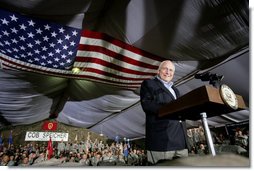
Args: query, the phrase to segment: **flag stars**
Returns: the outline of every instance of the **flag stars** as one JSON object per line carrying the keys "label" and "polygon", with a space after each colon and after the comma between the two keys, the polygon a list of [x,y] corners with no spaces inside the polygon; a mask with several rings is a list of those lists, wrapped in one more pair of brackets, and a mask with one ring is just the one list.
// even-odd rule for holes
{"label": "flag stars", "polygon": [[61,39],[59,39],[58,38],[57,43],[62,44],[63,42],[63,40]]}
{"label": "flag stars", "polygon": [[25,41],[26,39],[23,35],[19,37],[21,39],[19,40]]}
{"label": "flag stars", "polygon": [[47,51],[48,48],[44,46],[43,48],[42,46],[42,51]]}
{"label": "flag stars", "polygon": [[13,51],[18,52],[19,50],[17,48],[13,48]]}
{"label": "flag stars", "polygon": [[10,40],[13,41],[11,42],[17,44],[18,42],[15,38]]}
{"label": "flag stars", "polygon": [[29,43],[26,45],[31,48],[33,47],[33,44]]}
{"label": "flag stars", "polygon": [[52,37],[56,37],[57,35],[57,33],[53,32],[51,34]]}
{"label": "flag stars", "polygon": [[32,20],[28,21],[29,25],[29,26],[33,26],[34,28],[35,23],[35,21],[34,23]]}
{"label": "flag stars", "polygon": [[55,44],[54,43],[50,43],[50,47],[54,48],[55,46]]}
{"label": "flag stars", "polygon": [[21,51],[22,50],[23,50],[27,49],[23,46],[20,46]]}
{"label": "flag stars", "polygon": [[78,33],[75,29],[73,32],[72,30],[72,35],[75,36],[77,36]]}
{"label": "flag stars", "polygon": [[36,44],[40,45],[41,43],[41,41],[39,40],[35,40],[35,44]]}
{"label": "flag stars", "polygon": [[44,36],[43,39],[44,41],[48,41],[50,39],[46,36]]}
{"label": "flag stars", "polygon": [[70,69],[77,48],[75,48],[78,44],[79,35],[80,35],[79,29],[74,29],[48,23],[42,23],[33,18],[28,19],[24,17],[20,16],[16,14],[15,15],[8,13],[8,15],[4,15],[0,17],[0,25],[2,26],[0,29],[0,52],[3,54],[8,55],[12,54],[13,58],[21,60],[21,61],[31,63],[45,67],[53,68],[66,69]]}
{"label": "flag stars", "polygon": [[13,21],[17,22],[17,20],[18,18],[13,14],[14,15],[10,16],[12,22]]}
{"label": "flag stars", "polygon": [[15,55],[13,56],[17,59],[19,59],[19,56]]}
{"label": "flag stars", "polygon": [[71,46],[75,46],[75,42],[73,40],[70,44]]}
{"label": "flag stars", "polygon": [[37,35],[38,34],[42,34],[43,31],[39,28],[37,29],[36,30]]}
{"label": "flag stars", "polygon": [[57,62],[61,59],[58,58],[53,59]]}
{"label": "flag stars", "polygon": [[28,37],[33,38],[34,36],[34,35],[31,31],[29,34],[28,32]]}
{"label": "flag stars", "polygon": [[69,48],[67,47],[69,46],[65,45],[64,44],[63,49],[67,50]]}
{"label": "flag stars", "polygon": [[53,56],[53,53],[51,52],[47,54],[51,57]]}
{"label": "flag stars", "polygon": [[5,36],[9,36],[9,33],[5,30],[6,31],[2,31]]}
{"label": "flag stars", "polygon": [[34,61],[39,61],[40,59],[36,57],[35,59],[34,57]]}
{"label": "flag stars", "polygon": [[67,57],[64,53],[62,56],[61,54],[61,58],[65,59]]}
{"label": "flag stars", "polygon": [[47,30],[49,30],[51,27],[47,24],[48,25],[44,25],[44,29]]}
{"label": "flag stars", "polygon": [[70,39],[70,37],[67,33],[67,35],[65,35],[65,39],[68,40]]}
{"label": "flag stars", "polygon": [[4,41],[5,46],[6,45],[9,45],[9,47],[11,43],[8,41]]}
{"label": "flag stars", "polygon": [[46,59],[48,58],[44,55],[42,55],[42,59]]}
{"label": "flag stars", "polygon": [[27,27],[23,24],[19,25],[20,27],[20,29],[25,30],[26,30]]}
{"label": "flag stars", "polygon": [[9,21],[8,21],[4,18],[5,19],[1,19],[2,23],[3,24],[8,25]]}
{"label": "flag stars", "polygon": [[15,28],[11,28],[12,33],[13,33],[17,34],[18,30],[14,27]]}
{"label": "flag stars", "polygon": [[34,52],[37,54],[40,54],[40,52],[37,48]]}
{"label": "flag stars", "polygon": [[31,56],[34,55],[30,52],[27,53],[28,56]]}
{"label": "flag stars", "polygon": [[59,48],[55,50],[56,53],[60,53],[61,51]]}
{"label": "flag stars", "polygon": [[59,31],[60,33],[64,33],[65,30],[62,28],[60,28]]}

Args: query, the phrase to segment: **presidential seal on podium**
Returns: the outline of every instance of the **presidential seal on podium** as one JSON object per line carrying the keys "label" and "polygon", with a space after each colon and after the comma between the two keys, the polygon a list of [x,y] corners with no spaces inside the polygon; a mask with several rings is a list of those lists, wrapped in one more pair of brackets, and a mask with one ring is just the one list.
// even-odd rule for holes
{"label": "presidential seal on podium", "polygon": [[220,95],[224,103],[228,106],[235,110],[238,108],[238,101],[236,95],[230,87],[225,84],[222,84],[220,87]]}

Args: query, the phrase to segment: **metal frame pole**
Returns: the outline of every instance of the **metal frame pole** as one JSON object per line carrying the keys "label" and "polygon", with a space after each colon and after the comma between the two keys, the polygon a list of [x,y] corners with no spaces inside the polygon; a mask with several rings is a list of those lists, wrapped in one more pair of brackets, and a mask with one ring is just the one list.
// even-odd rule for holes
{"label": "metal frame pole", "polygon": [[206,112],[204,112],[200,113],[200,114],[202,121],[206,136],[207,142],[208,143],[209,151],[212,155],[213,156],[217,155],[216,154],[212,138],[211,134],[207,121],[207,116]]}

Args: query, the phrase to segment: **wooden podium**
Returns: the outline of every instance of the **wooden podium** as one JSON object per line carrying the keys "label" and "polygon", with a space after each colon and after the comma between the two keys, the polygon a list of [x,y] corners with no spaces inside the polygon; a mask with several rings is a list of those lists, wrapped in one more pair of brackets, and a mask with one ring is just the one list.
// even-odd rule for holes
{"label": "wooden podium", "polygon": [[161,108],[159,113],[159,117],[165,117],[173,119],[178,119],[197,120],[201,119],[203,124],[209,149],[213,156],[216,156],[213,143],[209,127],[208,128],[207,118],[220,115],[225,114],[232,112],[247,109],[243,99],[241,95],[236,95],[238,103],[238,107],[236,110],[232,108],[225,104],[221,97],[219,89],[215,88],[211,86],[202,86],[182,96],[176,100],[169,103],[162,107]]}

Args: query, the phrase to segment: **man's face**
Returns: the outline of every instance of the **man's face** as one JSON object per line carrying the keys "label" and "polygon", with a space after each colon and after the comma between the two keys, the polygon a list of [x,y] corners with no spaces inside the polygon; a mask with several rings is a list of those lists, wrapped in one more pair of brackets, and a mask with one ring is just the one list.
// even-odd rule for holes
{"label": "man's face", "polygon": [[163,80],[167,82],[171,81],[173,78],[175,70],[175,68],[172,62],[168,61],[164,62],[158,72],[159,77]]}

